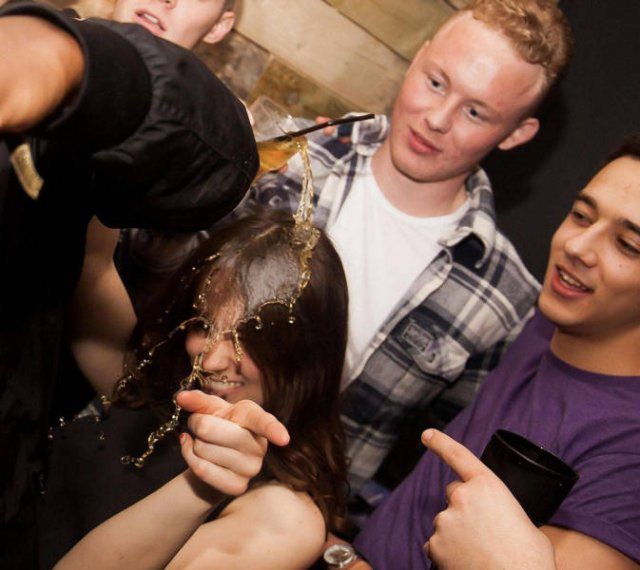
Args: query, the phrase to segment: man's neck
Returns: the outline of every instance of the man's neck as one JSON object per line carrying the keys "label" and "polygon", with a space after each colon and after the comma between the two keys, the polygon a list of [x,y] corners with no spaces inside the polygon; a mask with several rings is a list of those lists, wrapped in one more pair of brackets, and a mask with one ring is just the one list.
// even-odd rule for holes
{"label": "man's neck", "polygon": [[640,342],[637,331],[627,334],[617,334],[607,338],[600,335],[581,335],[563,331],[556,329],[551,341],[551,350],[560,359],[577,368],[595,373],[618,376],[640,376],[640,352],[638,348]]}
{"label": "man's neck", "polygon": [[383,194],[390,203],[399,210],[409,215],[417,217],[432,217],[446,215],[453,212],[463,205],[467,198],[464,183],[467,175],[465,174],[446,180],[434,182],[418,182],[406,176],[395,167],[391,159],[389,140],[388,138],[372,157],[372,172],[379,187]]}

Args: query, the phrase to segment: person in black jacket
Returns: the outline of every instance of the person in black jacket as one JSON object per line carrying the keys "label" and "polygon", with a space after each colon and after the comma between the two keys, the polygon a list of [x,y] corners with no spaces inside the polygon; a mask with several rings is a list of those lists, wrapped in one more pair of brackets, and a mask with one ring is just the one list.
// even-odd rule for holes
{"label": "person in black jacket", "polygon": [[[208,232],[165,232],[140,228],[124,228],[120,234],[113,267],[101,267],[106,271],[98,274],[93,267],[87,277],[87,290],[93,289],[90,280],[98,281],[99,286],[107,284],[110,288],[114,282],[122,280],[137,313],[152,307],[154,296],[166,286],[171,276],[188,256],[207,236]],[[112,17],[116,21],[140,24],[155,35],[189,49],[194,49],[199,42],[214,44],[222,41],[231,30],[235,22],[236,0],[164,0],[117,0]],[[102,239],[107,239],[104,230],[97,224],[93,224],[92,234],[103,233]],[[92,372],[82,369],[85,374]],[[119,277],[115,275],[116,267]]]}
{"label": "person in black jacket", "polygon": [[93,215],[112,228],[129,226],[190,231],[206,227],[230,211],[243,196],[258,167],[257,152],[244,107],[193,55],[179,47],[155,38],[143,28],[99,20],[76,21],[46,7],[18,2],[0,11],[0,52],[4,55],[0,73],[0,262],[2,277],[0,288],[0,491],[0,560],[9,562],[8,567],[30,567],[8,547],[21,547],[19,554],[30,554],[23,537],[19,545],[15,537],[31,524],[29,507],[42,471],[51,397],[57,377],[58,360],[65,333],[64,307],[74,289],[82,264],[87,223]]}

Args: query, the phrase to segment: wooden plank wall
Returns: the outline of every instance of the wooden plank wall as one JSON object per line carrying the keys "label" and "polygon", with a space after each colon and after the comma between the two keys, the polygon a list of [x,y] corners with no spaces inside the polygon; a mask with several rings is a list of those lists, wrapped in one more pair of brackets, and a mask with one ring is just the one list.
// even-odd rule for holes
{"label": "wooden plank wall", "polygon": [[261,60],[260,70],[252,68],[250,75],[242,80],[231,79],[230,83],[239,94],[250,101],[263,93],[287,106],[294,115],[312,117],[316,115],[337,116],[348,110],[388,112],[411,57],[442,21],[455,11],[455,4],[447,0],[243,0],[235,33],[220,46],[199,47],[198,51],[214,70],[226,77],[235,75],[246,66],[240,61],[230,66],[228,57],[219,55],[220,51],[234,52],[238,58],[251,51]]}
{"label": "wooden plank wall", "polygon": [[[237,28],[227,39],[215,46],[199,45],[195,52],[242,98],[250,102],[260,94],[267,95],[285,105],[293,115],[313,118],[317,115],[338,116],[349,110],[387,112],[390,108],[409,61],[422,43],[432,35],[437,26],[468,0],[239,0]],[[68,0],[52,0],[58,4],[71,5],[84,16],[109,17],[113,0],[77,0],[70,4]]]}

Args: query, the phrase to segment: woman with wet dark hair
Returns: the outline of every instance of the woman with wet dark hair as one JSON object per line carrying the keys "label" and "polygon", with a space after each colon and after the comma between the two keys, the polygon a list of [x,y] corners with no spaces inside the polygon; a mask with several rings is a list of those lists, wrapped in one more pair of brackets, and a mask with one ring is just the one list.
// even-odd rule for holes
{"label": "woman with wet dark hair", "polygon": [[[327,531],[340,528],[346,486],[342,431],[338,413],[338,397],[347,332],[347,288],[340,260],[325,234],[284,214],[264,211],[240,220],[202,244],[169,289],[155,314],[142,315],[135,328],[125,362],[125,371],[108,404],[99,405],[96,416],[81,418],[53,431],[50,476],[41,506],[41,553],[44,566],[54,563],[69,550],[59,567],[116,566],[126,560],[137,567],[201,565],[229,568],[306,568],[320,555]],[[256,409],[258,404],[285,425],[290,437],[288,445],[270,446],[256,476],[251,479],[245,493],[242,484],[225,491],[239,497],[222,499],[220,493],[204,483],[213,468],[242,471],[232,432],[228,437],[213,415],[233,420]],[[219,412],[191,414],[189,429],[225,441],[213,451],[194,436],[176,434],[187,429],[172,400],[177,390],[194,388],[226,400]],[[193,411],[212,412],[199,403],[206,395],[196,391],[178,396],[178,402]],[[160,553],[170,541],[179,546],[173,553]]]}

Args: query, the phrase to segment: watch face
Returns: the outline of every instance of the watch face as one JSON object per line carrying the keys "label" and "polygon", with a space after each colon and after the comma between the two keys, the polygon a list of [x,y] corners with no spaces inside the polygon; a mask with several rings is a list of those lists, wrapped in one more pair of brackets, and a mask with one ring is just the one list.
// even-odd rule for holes
{"label": "watch face", "polygon": [[343,568],[352,562],[356,558],[355,551],[350,545],[342,544],[335,544],[326,549],[323,556],[325,562],[330,565],[337,568]]}

